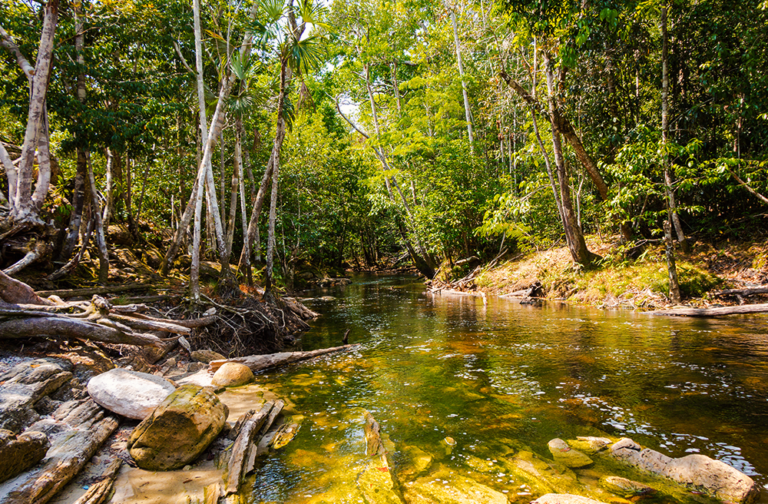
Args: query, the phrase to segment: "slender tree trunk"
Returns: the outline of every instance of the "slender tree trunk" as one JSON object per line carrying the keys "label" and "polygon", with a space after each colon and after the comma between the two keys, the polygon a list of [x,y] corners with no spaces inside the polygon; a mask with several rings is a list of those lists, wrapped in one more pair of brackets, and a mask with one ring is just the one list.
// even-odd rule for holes
{"label": "slender tree trunk", "polygon": [[265,290],[265,298],[274,297],[273,288],[273,264],[274,252],[276,245],[275,230],[278,189],[280,154],[285,129],[284,110],[283,112],[286,89],[288,82],[291,77],[287,62],[283,61],[281,64],[280,81],[280,93],[278,97],[277,112],[277,120],[276,135],[273,147],[271,159],[273,165],[272,172],[272,183],[270,201],[270,207],[268,223],[268,231],[266,261]]}
{"label": "slender tree trunk", "polygon": [[238,200],[238,193],[240,184],[242,164],[241,141],[239,131],[235,132],[234,162],[233,171],[230,188],[231,195],[230,200],[229,218],[226,228],[227,232],[226,237],[226,263],[229,264],[233,242]]}
{"label": "slender tree trunk", "polygon": [[556,107],[555,101],[554,76],[551,61],[546,57],[545,63],[547,82],[549,111],[552,128],[552,134],[553,152],[557,171],[564,228],[567,242],[574,261],[587,267],[591,262],[591,254],[588,250],[581,230],[578,225],[573,208],[568,181],[568,176],[560,138],[560,130],[555,111]]}
{"label": "slender tree trunk", "polygon": [[[244,178],[241,171],[239,181],[239,186],[241,213],[241,223],[244,236],[243,252],[244,256],[244,265],[246,272],[247,283],[250,287],[253,284],[251,267],[250,262],[250,254],[249,245],[246,239],[248,222],[247,221],[247,210]],[[242,147],[241,143],[243,134],[243,127],[241,118],[236,118],[236,128],[237,142],[241,149]]]}
{"label": "slender tree trunk", "polygon": [[661,17],[660,21],[662,36],[662,134],[664,173],[665,191],[667,199],[669,218],[673,225],[676,232],[677,238],[680,243],[685,242],[685,235],[682,229],[677,210],[674,194],[673,181],[669,166],[669,156],[667,152],[667,148],[669,139],[669,87],[668,64],[668,40],[667,25],[668,5],[661,8]]}
{"label": "slender tree trunk", "polygon": [[148,178],[149,172],[149,162],[147,162],[142,179],[142,183],[140,197],[139,199],[135,218],[137,222],[140,221],[140,216],[142,211],[145,195]]}
{"label": "slender tree trunk", "polygon": [[472,119],[468,96],[466,83],[464,79],[463,65],[462,62],[460,45],[455,11],[451,10],[451,20],[452,22],[457,61],[458,68],[461,81],[464,106],[467,125],[468,140],[469,140],[471,152],[474,153],[474,142],[472,126]]}
{"label": "slender tree trunk", "polygon": [[86,159],[84,151],[78,147],[75,180],[72,202],[72,212],[70,216],[69,226],[69,230],[66,238],[59,259],[68,261],[75,249],[80,232],[81,222],[85,198]]}
{"label": "slender tree trunk", "polygon": [[110,226],[111,215],[113,211],[114,192],[113,183],[113,173],[114,157],[110,148],[106,148],[106,178],[105,183],[106,201],[103,216],[103,221],[105,232],[108,232],[109,224]]}
{"label": "slender tree trunk", "polygon": [[99,283],[106,284],[108,280],[109,268],[109,258],[98,194],[90,158],[90,152],[86,153],[87,161],[87,172],[89,188],[89,193],[92,216],[95,221],[95,226],[97,246],[97,254],[99,258]]}

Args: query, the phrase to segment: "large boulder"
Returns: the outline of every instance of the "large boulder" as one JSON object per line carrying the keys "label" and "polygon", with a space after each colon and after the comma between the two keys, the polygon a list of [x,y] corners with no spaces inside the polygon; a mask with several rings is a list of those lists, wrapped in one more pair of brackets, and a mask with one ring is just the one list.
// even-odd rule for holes
{"label": "large boulder", "polygon": [[613,458],[647,472],[668,478],[689,488],[695,488],[721,500],[744,504],[748,504],[755,501],[759,496],[760,488],[751,478],[732,467],[724,463],[699,454],[676,458],[672,458],[650,449],[644,449],[631,439],[624,438],[610,447]]}
{"label": "large boulder", "polygon": [[135,428],[128,441],[128,449],[138,466],[147,470],[170,470],[182,467],[195,460],[219,434],[223,428],[228,414],[228,409],[210,389],[191,385],[184,385],[171,394],[156,408],[154,412]]}
{"label": "large boulder", "polygon": [[243,385],[249,383],[254,380],[254,376],[249,367],[243,364],[234,362],[228,362],[224,364],[217,370],[212,379],[212,385],[219,387],[233,387]]}
{"label": "large boulder", "polygon": [[153,375],[120,368],[116,368],[96,376],[90,380],[87,387],[89,395],[100,405],[106,409],[123,416],[134,419],[144,420],[176,389],[169,381],[161,377]]}
{"label": "large boulder", "polygon": [[0,429],[0,482],[10,478],[28,469],[36,464],[45,457],[47,451],[50,446],[50,442],[45,434],[41,432],[29,431],[19,435],[18,437],[12,432],[4,429]]}
{"label": "large boulder", "polygon": [[555,438],[548,443],[548,447],[556,462],[558,462],[570,468],[579,468],[588,466],[593,464],[593,460],[583,453],[578,450],[571,448],[566,442],[559,438]]}

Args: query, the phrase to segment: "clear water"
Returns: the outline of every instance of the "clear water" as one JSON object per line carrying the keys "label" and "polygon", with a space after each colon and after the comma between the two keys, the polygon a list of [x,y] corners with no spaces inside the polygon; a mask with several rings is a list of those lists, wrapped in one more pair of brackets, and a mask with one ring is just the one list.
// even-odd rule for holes
{"label": "clear water", "polygon": [[[477,459],[491,465],[503,455],[504,445],[525,446],[543,458],[551,458],[546,444],[550,439],[592,435],[625,436],[675,458],[696,452],[724,461],[747,474],[764,487],[768,481],[768,316],[749,316],[716,320],[679,319],[549,304],[542,307],[521,306],[511,301],[489,297],[486,307],[478,296],[430,296],[414,278],[360,276],[349,286],[312,294],[336,296],[336,300],[307,303],[323,315],[303,338],[303,350],[339,345],[345,329],[351,329],[350,342],[363,344],[359,351],[336,355],[261,377],[276,393],[291,400],[293,413],[304,416],[297,439],[262,461],[253,484],[255,502],[363,502],[354,481],[366,463],[363,429],[363,411],[371,411],[393,443],[395,456],[414,446],[434,457],[433,464],[456,474],[466,474],[507,495],[512,502],[530,502],[529,488],[502,472],[476,471]],[[442,441],[448,436],[456,441],[451,452]]]}

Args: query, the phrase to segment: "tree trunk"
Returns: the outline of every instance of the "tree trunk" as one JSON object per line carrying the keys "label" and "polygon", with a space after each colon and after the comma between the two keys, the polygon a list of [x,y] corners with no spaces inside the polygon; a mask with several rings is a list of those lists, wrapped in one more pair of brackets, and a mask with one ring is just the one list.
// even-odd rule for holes
{"label": "tree trunk", "polygon": [[568,181],[568,176],[560,138],[560,128],[557,120],[555,98],[554,77],[551,60],[545,57],[545,63],[547,82],[549,111],[552,128],[552,136],[553,150],[558,178],[564,229],[569,249],[575,262],[588,267],[591,262],[591,254],[587,248],[582,232],[578,225],[573,208]]}
{"label": "tree trunk", "polygon": [[90,202],[93,216],[95,220],[95,226],[97,246],[97,254],[99,258],[99,283],[106,284],[108,280],[109,268],[109,259],[99,199],[89,153],[87,153],[87,173],[88,177]]}
{"label": "tree trunk", "polygon": [[105,184],[106,200],[103,215],[103,223],[105,232],[108,232],[108,230],[113,210],[114,199],[113,178],[113,173],[114,157],[110,148],[106,148],[106,179]]}
{"label": "tree trunk", "polygon": [[[14,222],[21,224],[26,223],[41,224],[38,214],[48,188],[45,178],[50,176],[50,172],[46,175],[41,174],[41,182],[45,183],[45,188],[41,185],[37,188],[34,201],[32,190],[35,153],[38,147],[41,136],[41,128],[48,126],[45,117],[45,103],[53,52],[55,31],[58,20],[59,0],[49,0],[44,8],[43,26],[31,88],[27,125],[23,143],[21,160],[16,171],[14,197],[11,203],[11,216]],[[3,30],[2,34],[5,41],[11,40]],[[42,134],[47,138],[47,132]],[[40,167],[42,172],[46,167]]]}
{"label": "tree trunk", "polygon": [[230,188],[231,197],[230,202],[229,217],[226,228],[226,254],[225,261],[227,266],[229,265],[233,242],[238,200],[238,195],[242,170],[242,158],[240,134],[237,130],[235,133],[234,162],[233,171]]}
{"label": "tree trunk", "polygon": [[468,96],[466,83],[465,83],[458,32],[456,17],[455,11],[451,10],[451,16],[457,60],[457,64],[461,81],[462,87],[463,100],[467,125],[468,140],[469,140],[471,153],[474,153],[474,141],[472,127],[472,119]]}
{"label": "tree trunk", "polygon": [[[241,168],[239,180],[239,186],[241,213],[242,228],[244,235],[243,245],[244,265],[246,272],[247,283],[249,286],[253,285],[252,274],[250,262],[250,248],[246,238],[248,221],[247,223],[246,197],[244,179]],[[241,144],[243,131],[242,121],[239,116],[236,120],[236,139],[237,143],[236,150],[236,163],[239,163],[237,156],[238,149],[243,149]]]}
{"label": "tree trunk", "polygon": [[674,227],[679,243],[685,242],[685,236],[680,223],[675,200],[673,186],[673,182],[669,167],[669,156],[667,152],[667,148],[669,137],[669,88],[668,65],[668,42],[667,23],[668,5],[661,8],[661,17],[660,21],[662,37],[662,132],[664,177],[665,191],[667,199],[668,211],[668,216]]}
{"label": "tree trunk", "polygon": [[87,171],[85,153],[82,148],[77,147],[77,159],[75,181],[73,193],[72,208],[69,224],[69,230],[63,248],[59,257],[60,260],[69,260],[76,246],[80,232],[81,222],[85,198],[85,180]]}
{"label": "tree trunk", "polygon": [[665,249],[668,268],[669,286],[669,296],[671,301],[675,304],[680,304],[681,300],[681,296],[676,266],[674,251],[674,245],[672,240],[671,227],[669,221],[665,220],[663,224],[664,228],[665,245]]}

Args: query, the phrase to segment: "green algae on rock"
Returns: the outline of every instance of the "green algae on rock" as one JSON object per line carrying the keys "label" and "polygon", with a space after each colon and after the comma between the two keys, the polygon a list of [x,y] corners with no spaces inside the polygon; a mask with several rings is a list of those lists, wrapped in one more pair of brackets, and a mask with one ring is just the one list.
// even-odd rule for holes
{"label": "green algae on rock", "polygon": [[593,464],[593,460],[583,453],[578,450],[572,448],[564,441],[558,438],[554,438],[548,443],[548,447],[554,458],[558,462],[570,468],[579,468],[588,466]]}
{"label": "green algae on rock", "polygon": [[128,441],[128,450],[140,468],[150,470],[169,470],[182,467],[196,459],[220,433],[224,426],[228,413],[228,409],[209,388],[204,388],[192,385],[184,385],[168,396],[155,411],[135,428]]}

